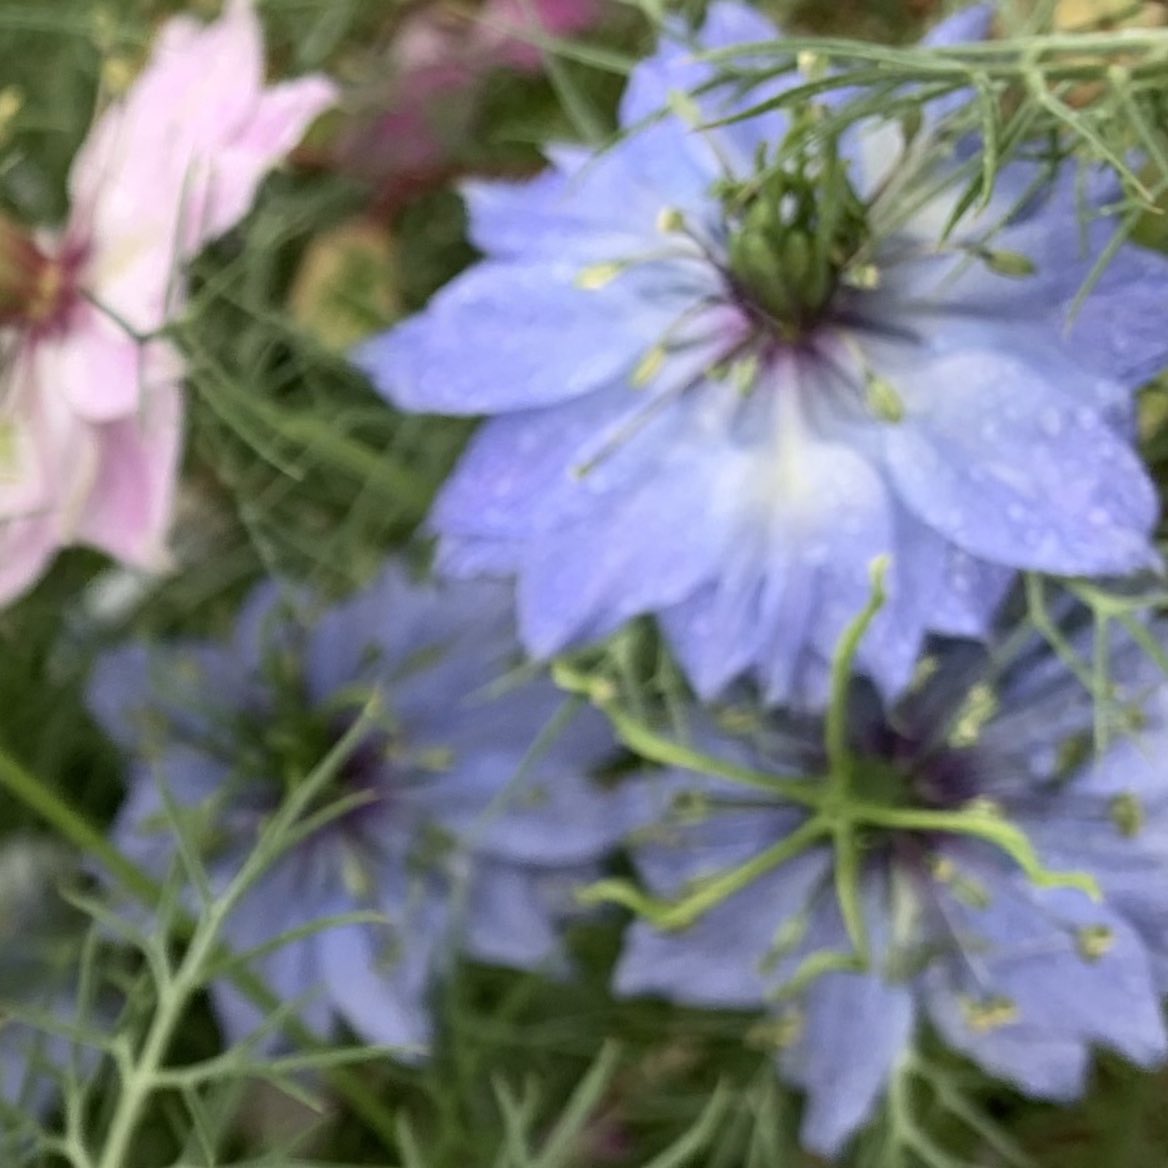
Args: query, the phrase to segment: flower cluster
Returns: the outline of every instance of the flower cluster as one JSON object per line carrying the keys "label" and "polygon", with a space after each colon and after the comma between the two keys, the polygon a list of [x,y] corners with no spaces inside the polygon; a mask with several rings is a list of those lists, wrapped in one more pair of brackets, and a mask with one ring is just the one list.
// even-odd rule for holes
{"label": "flower cluster", "polygon": [[[65,1100],[69,1125],[92,1111],[115,1138],[98,1159],[74,1130],[52,1149],[102,1167],[127,1160],[151,1085],[130,1066],[140,1046],[161,1089],[194,1098],[210,1064],[166,1064],[184,1002],[208,989],[225,1048],[299,1070],[330,1063],[281,1056],[297,1043],[317,1054],[345,1032],[419,1065],[445,1040],[441,991],[460,960],[570,979],[575,925],[596,923],[612,941],[611,994],[756,1015],[742,1033],[803,1096],[800,1141],[816,1155],[838,1158],[912,1066],[925,1033],[1028,1096],[1066,1102],[1083,1094],[1097,1047],[1145,1068],[1168,1062],[1168,635],[1137,588],[1160,571],[1158,482],[1142,455],[1137,392],[1168,365],[1168,257],[1131,241],[1126,193],[1145,158],[1072,165],[1057,128],[1045,150],[1003,152],[961,94],[883,83],[877,95],[912,116],[832,116],[850,95],[803,82],[834,66],[799,55],[773,69],[776,28],[738,0],[713,0],[699,29],[667,20],[658,51],[632,69],[607,147],[550,146],[548,169],[527,182],[469,181],[463,188],[477,260],[414,316],[361,343],[351,360],[374,384],[353,414],[409,427],[403,412],[482,418],[450,477],[394,467],[425,507],[437,554],[384,531],[352,573],[368,582],[339,602],[298,581],[261,580],[217,639],[185,602],[135,615],[153,634],[102,644],[85,691],[89,711],[127,779],[108,837],[2,757],[0,780],[97,856],[75,905],[98,919],[100,941],[137,945],[166,1023],[79,1054],[92,980],[75,955],[50,979],[29,940],[43,900],[7,889],[11,852],[0,848],[0,933],[22,939],[1,957],[0,1116],[47,1112],[61,1068],[111,1054],[122,1093],[112,1109]],[[182,456],[186,265],[247,215],[263,179],[339,94],[323,75],[268,84],[260,24],[250,0],[229,0],[217,21],[168,20],[139,79],[98,118],[68,174],[69,220],[60,230],[28,230],[0,215],[0,605],[24,593],[63,546],[84,542],[137,569],[163,566]],[[419,89],[373,131],[352,120],[317,158],[382,179],[401,161],[379,141],[413,134],[430,98],[501,65],[531,73],[534,53],[494,26],[499,17],[546,33],[592,20],[593,0],[489,1],[473,35],[448,37],[428,12],[407,19],[394,51]],[[361,477],[391,451],[356,445],[319,395],[286,431],[295,332],[282,323],[264,355],[282,388],[253,412]],[[992,35],[993,9],[977,5],[934,29],[927,50],[948,63]],[[398,142],[406,171],[435,164],[428,138]],[[252,499],[220,475],[249,537]],[[95,631],[91,620],[52,659],[50,672]],[[1070,127],[1093,125],[1042,90]],[[278,566],[258,537],[250,568]],[[269,461],[295,478],[276,441]],[[126,991],[131,1029],[143,1005]]]}

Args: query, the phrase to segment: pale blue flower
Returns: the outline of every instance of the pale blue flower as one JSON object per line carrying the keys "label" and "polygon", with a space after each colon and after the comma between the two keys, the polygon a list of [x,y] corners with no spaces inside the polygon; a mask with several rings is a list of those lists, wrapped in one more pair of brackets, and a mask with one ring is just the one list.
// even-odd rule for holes
{"label": "pale blue flower", "polygon": [[[1117,193],[1101,181],[1080,200],[1069,172],[1038,197],[1028,193],[1037,168],[1021,162],[1003,172],[994,204],[941,242],[958,187],[936,182],[968,146],[946,141],[933,115],[910,146],[893,125],[864,126],[761,173],[792,123],[779,111],[719,128],[694,128],[771,93],[729,96],[725,88],[685,98],[712,76],[693,50],[776,38],[776,29],[743,5],[719,2],[692,45],[672,26],[655,56],[633,69],[619,114],[627,136],[608,151],[552,148],[550,170],[528,183],[474,182],[465,187],[472,239],[486,257],[434,297],[427,310],[360,349],[358,360],[392,401],[409,410],[489,416],[437,501],[432,518],[446,572],[515,576],[522,642],[539,659],[608,633],[636,614],[655,613],[697,691],[711,697],[740,675],[755,677],[771,701],[822,702],[825,663],[844,626],[868,597],[868,566],[876,555],[891,554],[890,602],[865,646],[861,663],[889,693],[906,683],[926,631],[981,636],[1017,568],[1067,575],[1121,574],[1152,565],[1157,499],[1130,442],[1132,392],[1167,360],[1168,261],[1133,246],[1123,247],[1072,325],[1068,310],[1116,225],[1098,209]],[[948,42],[981,35],[989,13],[975,8],[938,32]]]}
{"label": "pale blue flower", "polygon": [[[991,1074],[1038,1098],[1067,1101],[1084,1091],[1093,1046],[1110,1048],[1143,1067],[1161,1064],[1168,1049],[1160,1002],[1168,982],[1168,682],[1130,645],[1114,649],[1108,747],[1092,756],[1093,698],[1052,654],[1032,653],[996,677],[984,653],[952,641],[927,661],[934,674],[885,718],[871,690],[857,690],[851,713],[851,747],[858,758],[851,799],[885,809],[877,814],[963,812],[1021,828],[1048,872],[1095,879],[1101,899],[1071,884],[1040,888],[999,845],[928,818],[929,827],[870,823],[860,834],[858,902],[869,945],[867,972],[810,972],[807,959],[856,954],[837,896],[839,854],[821,834],[795,858],[770,868],[684,928],[667,932],[645,919],[631,925],[615,978],[620,994],[657,994],[695,1006],[766,1009],[779,1072],[807,1095],[801,1138],[815,1152],[834,1157],[872,1113],[925,1023]],[[677,771],[652,779],[667,810],[633,842],[634,863],[648,891],[671,902],[791,838],[814,814],[742,785]],[[770,721],[749,741],[706,726],[694,738],[705,753],[782,776],[822,776],[826,769],[818,728]]]}
{"label": "pale blue flower", "polygon": [[[123,852],[160,880],[175,864],[175,839],[162,802],[163,785],[191,816],[191,831],[206,845],[203,860],[211,888],[220,893],[239,869],[286,790],[312,770],[376,692],[381,711],[326,793],[328,802],[348,796],[359,801],[300,841],[268,870],[227,923],[226,941],[239,954],[298,929],[361,910],[379,914],[385,922],[326,927],[273,948],[254,963],[265,983],[317,1033],[327,1036],[341,1019],[364,1039],[396,1046],[406,1058],[424,1053],[434,1033],[429,999],[448,960],[460,951],[477,960],[526,968],[563,971],[562,927],[577,911],[573,890],[594,876],[628,822],[619,796],[594,783],[589,774],[607,759],[614,745],[604,719],[590,713],[556,724],[565,699],[545,678],[519,673],[508,589],[465,582],[441,588],[413,582],[393,565],[370,588],[304,626],[263,587],[244,612],[233,643],[119,649],[100,663],[90,690],[91,707],[134,759],[132,786],[113,835]],[[225,978],[212,991],[229,1040],[237,1040],[260,1024],[261,1013]]]}

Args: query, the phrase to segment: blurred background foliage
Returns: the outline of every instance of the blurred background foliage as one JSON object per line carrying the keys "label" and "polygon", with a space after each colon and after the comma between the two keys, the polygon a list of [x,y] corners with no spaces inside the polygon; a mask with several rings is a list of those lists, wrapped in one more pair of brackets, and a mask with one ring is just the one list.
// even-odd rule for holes
{"label": "blurred background foliage", "polygon": [[[620,0],[563,1],[548,13],[589,51],[557,54],[483,34],[472,6],[368,0],[267,0],[262,5],[275,74],[327,68],[344,82],[347,97],[268,184],[252,217],[198,260],[191,307],[174,331],[189,359],[189,438],[174,574],[157,584],[108,570],[93,553],[70,551],[35,593],[0,615],[0,746],[8,760],[67,797],[96,826],[108,822],[122,795],[118,759],[82,710],[80,691],[92,654],[125,631],[223,631],[244,591],[260,574],[275,573],[338,596],[369,577],[390,547],[427,554],[417,527],[469,430],[462,423],[396,415],[345,362],[345,347],[413,310],[473,257],[455,184],[462,175],[522,176],[540,167],[539,142],[610,134],[622,82],[621,66],[652,44],[652,13]],[[652,1003],[613,1003],[603,988],[621,921],[614,916],[573,936],[579,976],[567,983],[471,967],[455,969],[441,990],[444,1034],[433,1064],[411,1070],[376,1057],[359,1072],[396,1120],[394,1138],[376,1132],[327,1089],[316,1112],[268,1087],[251,1086],[227,1099],[212,1159],[185,1159],[172,1095],[158,1094],[129,1168],[168,1164],[399,1164],[406,1168],[567,1168],[704,1165],[708,1168],[811,1168],[793,1142],[798,1103],[782,1091],[770,1068],[773,1037],[749,1015],[692,1013]],[[1029,1104],[940,1050],[927,1049],[898,1079],[896,1105],[854,1151],[853,1163],[871,1168],[1040,1166],[1044,1168],[1161,1168],[1168,1159],[1168,1079],[1101,1061],[1090,1098],[1073,1110]],[[178,9],[213,15],[216,4],[140,0],[0,0],[0,206],[25,222],[52,225],[64,216],[67,166],[99,103],[129,84],[159,21]],[[943,10],[938,0],[784,0],[765,6],[792,31],[904,44]],[[1016,0],[1009,14],[1069,31],[1168,24],[1168,5],[1107,0]],[[193,997],[170,1053],[180,1065],[215,1050],[214,1023],[204,998]],[[1162,387],[1150,390],[1144,425],[1149,455],[1161,468],[1168,459],[1168,397]],[[0,794],[0,823],[9,837],[43,829],[31,811]],[[1143,226],[1148,240],[1168,239],[1154,214]],[[60,1163],[39,1152],[26,1163]]]}

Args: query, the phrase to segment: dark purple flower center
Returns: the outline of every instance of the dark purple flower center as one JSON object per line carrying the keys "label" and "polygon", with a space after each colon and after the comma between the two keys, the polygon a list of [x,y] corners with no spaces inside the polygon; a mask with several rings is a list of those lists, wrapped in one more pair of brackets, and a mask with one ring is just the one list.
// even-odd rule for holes
{"label": "dark purple flower center", "polygon": [[859,765],[860,790],[864,791],[864,779],[894,796],[892,801],[941,810],[957,809],[971,800],[984,790],[980,756],[976,750],[932,743],[924,735],[883,725],[872,736],[872,741],[867,743]]}

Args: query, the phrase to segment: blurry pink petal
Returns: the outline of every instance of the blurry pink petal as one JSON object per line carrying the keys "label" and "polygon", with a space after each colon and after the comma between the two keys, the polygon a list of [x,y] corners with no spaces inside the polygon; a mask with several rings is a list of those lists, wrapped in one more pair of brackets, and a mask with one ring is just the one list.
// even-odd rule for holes
{"label": "blurry pink petal", "polygon": [[449,177],[478,128],[489,74],[502,68],[537,74],[544,66],[544,53],[537,43],[543,36],[566,36],[593,26],[602,16],[604,0],[487,0],[474,18],[427,6],[404,18],[385,64],[389,80],[372,85],[359,102],[362,108],[333,144],[332,153],[339,168],[377,186],[384,206],[393,206],[418,185]]}
{"label": "blurry pink petal", "polygon": [[600,0],[488,0],[477,23],[479,43],[489,55],[493,65],[534,73],[543,67],[544,53],[538,42],[541,36],[565,36],[590,28],[599,18]]}
{"label": "blurry pink petal", "polygon": [[337,100],[336,88],[323,78],[307,78],[270,87],[257,104],[245,126],[234,137],[224,142],[208,168],[203,205],[187,224],[186,248],[193,253],[206,240],[222,234],[242,219],[252,205],[259,185],[268,171],[296,145],[315,118]]}
{"label": "blurry pink petal", "polygon": [[184,17],[165,25],[149,65],[124,99],[104,113],[75,160],[69,179],[74,208],[68,236],[80,246],[87,246],[91,281],[101,303],[143,332],[157,329],[167,317],[176,271],[207,242],[232,227],[248,210],[263,176],[295,145],[311,121],[337,97],[333,84],[314,76],[264,90],[261,31],[250,0],[233,0],[220,20],[203,27]]}
{"label": "blurry pink petal", "polygon": [[0,605],[6,605],[28,590],[44,572],[57,550],[58,543],[51,519],[35,518],[8,522],[0,526]]}
{"label": "blurry pink petal", "polygon": [[78,420],[61,395],[46,391],[39,346],[19,345],[12,355],[3,390],[3,406],[0,421],[0,520],[48,519],[51,528],[59,532],[62,501],[88,490],[92,480],[93,454],[87,426]]}
{"label": "blurry pink petal", "polygon": [[38,373],[45,386],[62,395],[80,418],[90,422],[103,422],[136,412],[141,398],[143,345],[92,304],[77,305],[67,331],[43,338],[37,345]]}
{"label": "blurry pink petal", "polygon": [[150,350],[145,372],[148,388],[140,414],[104,424],[96,430],[98,462],[95,481],[74,533],[75,540],[92,545],[133,566],[158,571],[168,564],[165,542],[172,512],[182,439],[181,359],[170,346],[155,346]]}

